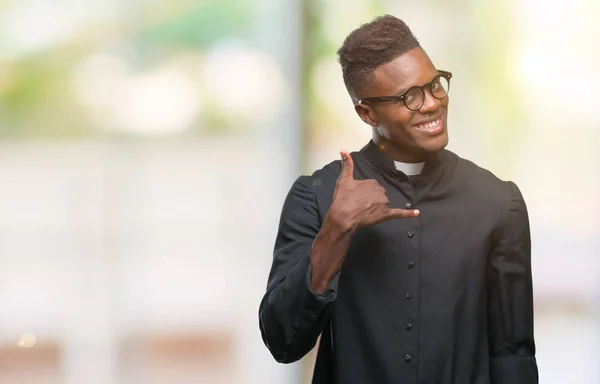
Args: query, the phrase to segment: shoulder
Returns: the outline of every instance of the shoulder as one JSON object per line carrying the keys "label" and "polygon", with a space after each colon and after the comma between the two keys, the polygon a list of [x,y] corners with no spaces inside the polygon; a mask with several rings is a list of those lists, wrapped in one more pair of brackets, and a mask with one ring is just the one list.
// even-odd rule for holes
{"label": "shoulder", "polygon": [[313,186],[314,187],[319,190],[322,189],[329,189],[334,188],[341,171],[341,160],[336,160],[327,164],[321,168],[314,171],[309,177]]}
{"label": "shoulder", "polygon": [[341,169],[341,162],[338,160],[330,163],[323,167],[312,172],[312,174],[302,174],[296,178],[291,187],[290,192],[304,194],[311,193],[315,193],[321,190],[326,190],[334,188]]}
{"label": "shoulder", "polygon": [[[293,184],[292,189],[300,189],[304,190],[309,189],[315,193],[319,193],[324,190],[326,191],[335,189],[336,183],[341,171],[341,160],[333,160],[320,168],[314,169],[309,173],[305,173],[299,176]],[[351,155],[356,163],[357,159],[360,155],[359,152],[352,152]]]}
{"label": "shoulder", "polygon": [[463,158],[448,150],[444,150],[443,156],[453,164],[453,177],[462,187],[461,189],[479,197],[489,203],[497,203],[506,207],[516,200],[524,200],[519,188],[515,182],[511,180],[504,180],[500,178],[491,171],[480,166],[470,160]]}
{"label": "shoulder", "polygon": [[[287,202],[296,206],[312,207],[320,217],[324,217],[328,209],[332,202],[337,180],[341,171],[341,160],[334,160],[309,174],[304,174],[298,177],[293,184],[288,194]],[[354,152],[351,154],[356,161],[358,153]]]}

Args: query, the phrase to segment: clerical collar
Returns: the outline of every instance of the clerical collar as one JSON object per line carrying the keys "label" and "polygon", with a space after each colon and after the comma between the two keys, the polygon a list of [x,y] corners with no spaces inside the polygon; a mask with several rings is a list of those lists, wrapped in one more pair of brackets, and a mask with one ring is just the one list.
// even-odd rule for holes
{"label": "clerical collar", "polygon": [[[392,175],[404,174],[408,176],[411,174],[405,173],[404,169],[399,170],[396,165],[396,164],[391,158],[384,154],[382,150],[371,140],[361,150],[365,155],[372,163],[383,171]],[[442,163],[442,162],[438,153],[431,153],[426,161],[419,167],[421,167],[418,177],[423,177],[438,168]]]}
{"label": "clerical collar", "polygon": [[408,176],[413,176],[421,174],[425,164],[425,162],[417,163],[407,163],[396,161],[394,161],[394,162],[396,169],[402,172]]}

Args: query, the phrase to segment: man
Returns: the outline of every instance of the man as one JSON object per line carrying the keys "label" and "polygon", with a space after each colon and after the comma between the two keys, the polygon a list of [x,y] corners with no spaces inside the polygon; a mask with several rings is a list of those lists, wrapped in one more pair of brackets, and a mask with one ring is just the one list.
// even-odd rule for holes
{"label": "man", "polygon": [[533,384],[538,382],[533,331],[533,309],[528,212],[520,191],[514,183],[502,181],[487,171],[445,149],[448,142],[447,125],[448,92],[451,73],[436,69],[409,29],[400,19],[384,15],[350,33],[338,53],[345,83],[360,118],[372,128],[373,138],[360,152],[341,152],[341,158],[310,175],[297,178],[283,206],[267,290],[260,306],[260,327],[264,342],[278,362],[289,363],[301,359],[320,341],[312,383],[371,384]]}

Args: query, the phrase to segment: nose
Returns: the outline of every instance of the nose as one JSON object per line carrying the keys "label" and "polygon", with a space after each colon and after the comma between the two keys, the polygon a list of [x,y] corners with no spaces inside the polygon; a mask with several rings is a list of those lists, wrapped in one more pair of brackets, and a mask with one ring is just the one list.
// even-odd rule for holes
{"label": "nose", "polygon": [[435,112],[439,107],[442,101],[434,97],[430,94],[429,90],[428,90],[424,92],[423,91],[424,96],[424,100],[423,104],[419,110],[422,113]]}

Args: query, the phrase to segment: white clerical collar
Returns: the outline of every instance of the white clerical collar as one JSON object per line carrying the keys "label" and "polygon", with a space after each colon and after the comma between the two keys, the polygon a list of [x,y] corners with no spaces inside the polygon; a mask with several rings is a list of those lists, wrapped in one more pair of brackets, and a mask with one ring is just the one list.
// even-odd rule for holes
{"label": "white clerical collar", "polygon": [[422,171],[424,167],[425,163],[426,162],[416,163],[406,163],[395,161],[394,161],[396,169],[404,173],[408,176],[412,176],[419,175]]}

